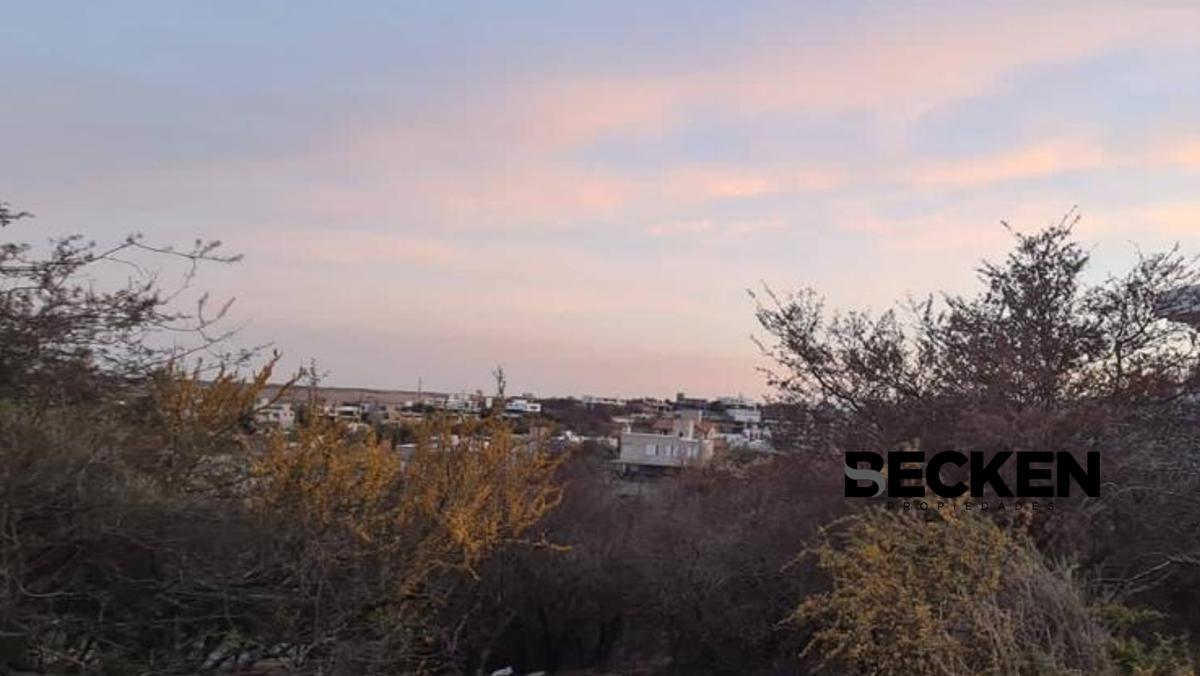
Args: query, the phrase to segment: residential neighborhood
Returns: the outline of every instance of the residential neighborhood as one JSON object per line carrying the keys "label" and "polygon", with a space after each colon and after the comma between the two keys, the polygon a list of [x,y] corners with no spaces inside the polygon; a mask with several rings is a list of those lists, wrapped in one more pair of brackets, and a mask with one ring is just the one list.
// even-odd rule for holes
{"label": "residential neighborhood", "polygon": [[611,452],[610,469],[617,478],[640,481],[668,476],[684,468],[702,466],[732,452],[768,455],[772,453],[770,423],[764,420],[760,403],[740,394],[709,399],[678,393],[672,398],[637,397],[624,398],[589,395],[542,399],[530,392],[502,399],[479,392],[435,392],[323,386],[315,387],[274,385],[266,387],[257,403],[254,421],[257,428],[290,430],[310,411],[360,429],[376,429],[384,439],[397,439],[397,446],[410,446],[411,435],[399,434],[432,415],[481,417],[495,412],[509,420],[518,434],[551,438],[558,448],[589,441]]}

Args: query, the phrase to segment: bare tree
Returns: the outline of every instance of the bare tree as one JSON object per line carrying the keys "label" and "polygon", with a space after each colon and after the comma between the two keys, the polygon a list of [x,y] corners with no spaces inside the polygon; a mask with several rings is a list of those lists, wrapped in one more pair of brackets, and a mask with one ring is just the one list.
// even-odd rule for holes
{"label": "bare tree", "polygon": [[1200,559],[1200,526],[1194,496],[1200,485],[1200,437],[1197,433],[1200,350],[1196,328],[1162,319],[1154,309],[1159,299],[1174,289],[1197,282],[1197,263],[1176,250],[1140,256],[1130,271],[1091,283],[1085,280],[1091,256],[1074,237],[1075,212],[1035,234],[1014,233],[1015,247],[1001,262],[984,262],[978,269],[979,291],[971,295],[940,295],[906,303],[877,317],[860,312],[827,314],[815,291],[783,297],[768,290],[756,293],[758,320],[767,334],[760,344],[778,365],[770,380],[799,416],[797,447],[805,450],[886,449],[914,441],[929,453],[949,448],[990,452],[1008,450],[1101,451],[1104,486],[1100,499],[1069,502],[1064,514],[1040,524],[1040,543],[1054,553],[1085,558],[1112,593],[1126,595],[1164,585],[1157,600],[1195,598],[1179,576],[1195,581],[1190,562]]}
{"label": "bare tree", "polygon": [[[96,389],[143,376],[173,359],[202,350],[211,350],[229,335],[216,327],[229,308],[229,302],[213,308],[207,295],[201,295],[190,312],[177,307],[201,263],[233,263],[238,257],[219,254],[219,242],[196,241],[189,249],[153,246],[136,234],[112,245],[100,246],[77,235],[50,240],[49,250],[39,255],[29,243],[0,242],[0,397],[46,397],[69,399],[94,393]],[[147,255],[183,264],[182,280],[176,289],[164,290],[158,275],[134,260],[135,255]],[[109,289],[98,288],[92,277],[97,268],[109,265],[127,268],[126,283]],[[31,214],[0,204],[0,227],[12,227],[31,218]],[[179,338],[187,335],[191,345],[181,348]],[[173,338],[156,345],[155,338]]]}

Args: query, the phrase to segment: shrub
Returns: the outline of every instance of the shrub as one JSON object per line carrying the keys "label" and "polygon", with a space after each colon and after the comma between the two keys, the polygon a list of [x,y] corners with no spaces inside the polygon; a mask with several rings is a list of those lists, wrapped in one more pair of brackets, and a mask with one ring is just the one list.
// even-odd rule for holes
{"label": "shrub", "polygon": [[826,530],[809,553],[830,582],[829,590],[806,599],[790,618],[809,635],[804,654],[848,673],[921,676],[946,676],[958,674],[1098,674],[1113,670],[1106,656],[1108,634],[1091,613],[1067,571],[1050,566],[1019,531],[1005,531],[986,518],[957,504],[929,512],[905,512],[873,508],[843,519]]}

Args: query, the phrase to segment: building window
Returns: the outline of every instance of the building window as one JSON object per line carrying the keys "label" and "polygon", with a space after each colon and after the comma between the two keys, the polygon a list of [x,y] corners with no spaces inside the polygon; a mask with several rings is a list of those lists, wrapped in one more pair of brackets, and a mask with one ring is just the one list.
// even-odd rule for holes
{"label": "building window", "polygon": [[645,450],[645,455],[650,456],[658,456],[658,448],[656,444],[651,443],[646,445]]}

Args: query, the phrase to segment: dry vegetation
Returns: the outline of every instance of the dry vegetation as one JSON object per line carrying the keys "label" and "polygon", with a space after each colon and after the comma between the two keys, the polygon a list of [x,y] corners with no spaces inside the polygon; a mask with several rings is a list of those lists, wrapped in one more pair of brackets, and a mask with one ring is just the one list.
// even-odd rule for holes
{"label": "dry vegetation", "polygon": [[[1192,263],[1175,253],[1144,257],[1129,274],[1086,285],[1087,257],[1065,223],[1019,238],[1009,259],[982,267],[979,295],[929,300],[877,318],[858,313],[826,317],[816,294],[762,295],[758,313],[788,421],[784,455],[693,470],[627,498],[614,491],[604,450],[586,446],[554,458],[492,416],[477,420],[432,419],[415,432],[416,450],[404,456],[380,437],[310,414],[290,433],[252,429],[253,411],[277,361],[258,369],[180,367],[197,354],[150,348],[155,331],[190,331],[206,349],[219,342],[214,313],[173,311],[176,296],[145,279],[108,293],[83,282],[84,271],[131,252],[165,256],[186,266],[228,262],[206,243],[184,253],[149,247],[134,239],[105,252],[70,239],[38,258],[29,247],[5,243],[0,255],[0,670],[52,673],[167,674],[232,671],[328,674],[485,673],[500,667],[600,673],[853,674],[1193,674],[1193,639],[1200,627],[1200,533],[1197,386],[1198,347],[1193,330],[1155,318],[1151,307],[1159,292],[1196,279]],[[1052,514],[967,511],[898,512],[842,497],[842,450],[892,448],[915,443],[926,449],[1102,451],[1104,483],[1101,498],[1060,500]],[[22,215],[0,206],[0,227],[19,228]]]}

